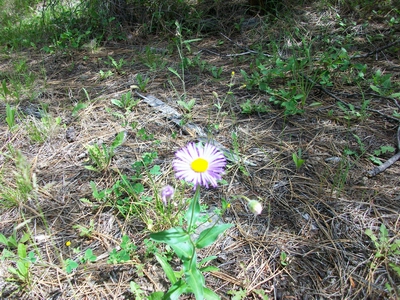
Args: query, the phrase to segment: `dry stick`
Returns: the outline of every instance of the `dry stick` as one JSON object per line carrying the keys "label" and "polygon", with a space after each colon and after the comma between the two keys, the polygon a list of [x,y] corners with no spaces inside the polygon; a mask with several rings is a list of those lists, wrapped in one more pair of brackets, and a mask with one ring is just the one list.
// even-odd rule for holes
{"label": "dry stick", "polygon": [[[344,105],[348,108],[350,108],[350,105],[346,102],[341,99],[334,94],[329,91],[317,83],[307,76],[303,74],[300,74],[317,88],[324,92],[326,94],[333,98]],[[399,121],[399,119],[385,114],[378,110],[367,108],[367,111],[373,112],[378,114],[388,119],[394,120],[395,121]],[[354,106],[354,108],[361,109],[359,106]]]}
{"label": "dry stick", "polygon": [[[246,51],[247,52],[236,54],[228,54],[224,56],[229,57],[240,56],[250,54],[260,54],[260,52],[252,50],[249,49],[238,44],[232,40],[222,33],[220,33],[222,36],[236,46]],[[264,56],[269,57],[273,57],[273,55],[262,53]]]}
{"label": "dry stick", "polygon": [[400,39],[393,42],[388,44],[388,45],[378,48],[373,51],[370,52],[366,54],[361,55],[357,55],[350,57],[350,59],[359,58],[365,58],[372,55],[389,48],[395,45],[400,42]]}
{"label": "dry stick", "polygon": [[400,125],[397,132],[397,138],[398,148],[399,152],[397,153],[384,163],[381,165],[376,167],[370,171],[368,171],[368,175],[371,177],[375,176],[380,173],[384,171],[398,160],[400,159]]}

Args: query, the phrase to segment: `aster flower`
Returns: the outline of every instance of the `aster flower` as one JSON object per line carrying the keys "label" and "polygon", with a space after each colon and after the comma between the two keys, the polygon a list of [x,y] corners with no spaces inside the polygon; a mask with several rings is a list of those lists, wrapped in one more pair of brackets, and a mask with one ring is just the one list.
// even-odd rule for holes
{"label": "aster flower", "polygon": [[177,151],[175,155],[176,157],[172,164],[177,178],[194,184],[195,188],[198,186],[205,186],[207,189],[210,185],[216,188],[217,184],[217,180],[220,180],[226,164],[226,160],[221,151],[211,144],[198,145],[191,143],[185,147]]}
{"label": "aster flower", "polygon": [[169,200],[173,197],[174,193],[174,188],[172,186],[168,185],[161,190],[161,198],[164,205],[166,206]]}

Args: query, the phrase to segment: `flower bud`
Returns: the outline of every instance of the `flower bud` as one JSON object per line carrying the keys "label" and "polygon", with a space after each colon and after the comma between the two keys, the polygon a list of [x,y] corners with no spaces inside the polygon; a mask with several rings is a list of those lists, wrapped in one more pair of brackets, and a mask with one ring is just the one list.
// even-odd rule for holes
{"label": "flower bud", "polygon": [[248,206],[251,211],[257,216],[257,215],[261,214],[263,207],[262,209],[262,204],[256,200],[251,200],[248,202]]}
{"label": "flower bud", "polygon": [[164,187],[161,192],[161,196],[163,204],[166,206],[169,200],[173,197],[174,193],[174,188],[172,186],[168,185]]}

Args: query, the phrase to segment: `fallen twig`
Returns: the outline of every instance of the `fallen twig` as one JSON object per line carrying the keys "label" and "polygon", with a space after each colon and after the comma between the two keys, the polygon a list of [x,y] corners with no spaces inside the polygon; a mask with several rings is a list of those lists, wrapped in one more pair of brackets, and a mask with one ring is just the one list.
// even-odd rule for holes
{"label": "fallen twig", "polygon": [[[244,53],[236,54],[231,54],[225,55],[228,57],[244,55],[251,54],[260,54],[260,52],[252,50],[249,49],[238,44],[228,37],[222,33],[220,33],[222,36],[236,46],[246,51]],[[263,53],[261,53],[266,57],[272,57],[274,56],[269,54]]]}
{"label": "fallen twig", "polygon": [[368,171],[368,175],[371,177],[375,176],[384,171],[398,160],[400,159],[400,125],[397,132],[397,138],[398,148],[399,152],[398,152],[394,155],[391,158],[381,165],[376,167],[370,171]]}
{"label": "fallen twig", "polygon": [[[346,102],[338,97],[334,94],[329,91],[317,83],[307,76],[303,74],[301,74],[301,75],[316,87],[326,94],[333,98],[344,105],[348,108],[350,108],[350,105]],[[388,119],[396,121],[400,121],[400,119],[388,115],[381,112],[381,111],[369,108],[368,108],[365,110],[376,113]],[[358,106],[354,106],[354,108],[360,109],[362,108]]]}
{"label": "fallen twig", "polygon": [[351,57],[350,58],[350,59],[359,58],[365,58],[372,55],[389,48],[395,45],[400,42],[400,39],[382,47],[375,49],[375,50],[365,54],[361,55],[355,55]]}

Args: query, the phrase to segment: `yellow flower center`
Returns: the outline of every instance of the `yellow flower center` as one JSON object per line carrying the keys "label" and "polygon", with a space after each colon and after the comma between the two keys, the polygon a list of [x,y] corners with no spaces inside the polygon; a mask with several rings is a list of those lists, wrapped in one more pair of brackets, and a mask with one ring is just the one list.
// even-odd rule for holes
{"label": "yellow flower center", "polygon": [[196,158],[191,164],[191,166],[192,170],[198,173],[202,173],[206,171],[208,169],[208,165],[209,165],[208,161],[202,158]]}

